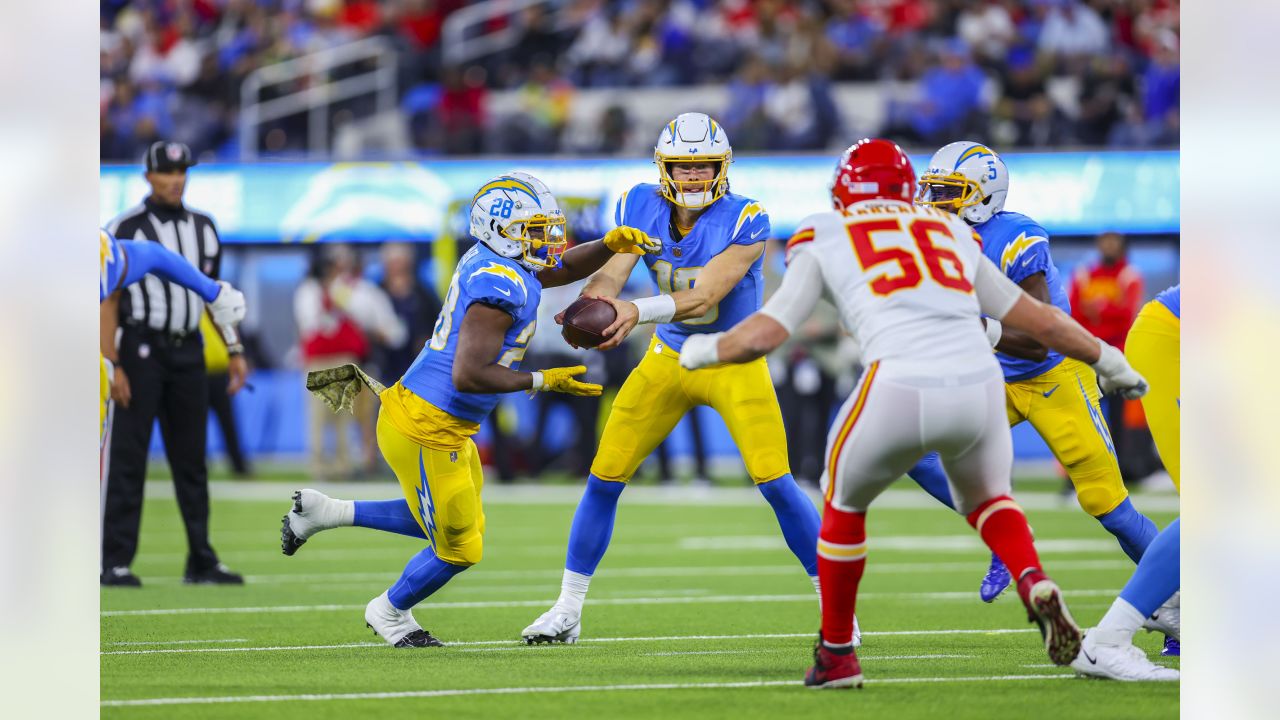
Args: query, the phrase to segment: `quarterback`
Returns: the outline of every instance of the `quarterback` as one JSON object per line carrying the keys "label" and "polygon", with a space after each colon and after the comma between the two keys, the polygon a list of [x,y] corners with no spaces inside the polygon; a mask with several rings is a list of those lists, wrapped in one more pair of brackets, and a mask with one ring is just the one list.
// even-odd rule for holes
{"label": "quarterback", "polygon": [[[1133,506],[1123,483],[1112,440],[1100,409],[1096,372],[1085,364],[1045,346],[1026,333],[1003,325],[989,316],[984,321],[988,340],[994,348],[1005,377],[1006,413],[1010,426],[1029,421],[1068,473],[1081,507],[1117,538],[1122,549],[1136,563],[1157,533],[1156,525]],[[916,204],[959,215],[980,236],[984,255],[1031,297],[1070,313],[1066,291],[1050,254],[1048,233],[1030,217],[1003,209],[1009,186],[1009,174],[1004,162],[988,147],[963,140],[938,149],[920,179]],[[907,473],[929,493],[954,509],[946,476],[935,455],[929,455]],[[990,603],[1011,583],[1010,573],[995,555],[980,588],[981,599]]]}
{"label": "quarterback", "polygon": [[693,373],[679,368],[679,351],[688,338],[727,329],[759,308],[763,296],[762,259],[771,224],[760,202],[729,192],[728,170],[733,156],[725,130],[705,114],[684,113],[667,124],[659,135],[654,158],[659,174],[659,184],[639,184],[621,195],[614,220],[662,240],[662,252],[643,258],[661,294],[629,302],[616,299],[639,256],[615,256],[585,287],[582,295],[603,297],[617,309],[617,319],[606,331],[601,350],[617,346],[639,322],[659,324],[643,358],[622,386],[611,409],[571,529],[561,593],[555,605],[521,632],[527,642],[575,642],[580,634],[582,608],[591,579],[608,548],[620,494],[640,464],[694,406],[709,405],[723,418],[744,460],[747,472],[773,509],[787,544],[817,586],[816,538],[820,520],[816,509],[790,475],[782,417],[765,360]]}
{"label": "quarterback", "polygon": [[1017,574],[1017,591],[1031,619],[1039,624],[1050,660],[1059,665],[1069,664],[1079,652],[1081,637],[1056,584],[1043,572],[1024,513],[1010,496],[1011,439],[1004,413],[1004,382],[978,321],[983,312],[1097,369],[1106,383],[1136,398],[1146,391],[1145,382],[1119,351],[1092,336],[1058,308],[1029,297],[985,258],[973,232],[962,220],[942,211],[911,205],[915,178],[909,159],[894,142],[869,138],[850,147],[841,158],[831,187],[834,210],[806,217],[788,244],[788,266],[782,285],[763,308],[727,332],[689,338],[681,351],[680,366],[700,373],[724,363],[752,362],[780,346],[809,315],[825,289],[864,352],[868,366],[858,386],[844,404],[828,436],[828,463],[822,479],[825,499],[818,551],[822,601],[822,628],[805,685],[828,688],[861,687],[862,675],[852,637],[857,594],[867,555],[866,513],[876,497],[927,451],[937,452],[951,479],[958,507],[986,544]]}
{"label": "quarterback", "polygon": [[[552,391],[584,396],[600,396],[601,386],[576,381],[586,367],[564,367],[524,373],[518,369],[534,332],[542,288],[572,283],[599,269],[615,252],[640,254],[657,249],[656,242],[630,227],[615,228],[600,241],[582,244],[566,252],[565,216],[545,183],[525,173],[512,173],[489,180],[474,196],[470,207],[470,232],[478,242],[460,259],[430,340],[399,382],[385,389],[358,372],[359,379],[380,395],[381,406],[376,429],[378,447],[398,478],[404,498],[385,501],[341,501],[307,488],[294,493],[292,507],[282,520],[282,551],[291,556],[316,532],[340,526],[361,526],[425,540],[427,547],[410,559],[398,581],[366,605],[365,622],[389,644],[401,648],[444,645],[415,621],[411,609],[482,558],[485,518],[480,501],[483,481],[479,454],[471,437],[498,402],[500,393]],[[313,372],[308,387],[316,375],[329,374],[333,383],[353,378],[336,374],[340,369]]]}

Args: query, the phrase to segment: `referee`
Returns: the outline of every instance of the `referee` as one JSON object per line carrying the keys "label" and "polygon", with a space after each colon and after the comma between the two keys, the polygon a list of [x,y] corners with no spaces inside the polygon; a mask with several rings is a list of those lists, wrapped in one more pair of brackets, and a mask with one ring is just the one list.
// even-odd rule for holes
{"label": "referee", "polygon": [[[116,405],[113,425],[103,523],[101,585],[140,587],[141,581],[129,570],[137,549],[147,460],[153,425],[158,420],[189,545],[183,582],[206,584],[242,584],[244,579],[221,564],[209,542],[209,504],[206,457],[208,394],[202,338],[198,325],[205,306],[199,295],[149,274],[143,281],[127,288],[120,297],[118,317],[104,318],[103,353],[115,366],[111,395]],[[212,218],[182,205],[188,168],[196,164],[187,145],[157,141],[147,149],[145,177],[152,190],[142,203],[112,220],[107,229],[119,239],[155,241],[184,256],[205,274],[218,279],[222,248]],[[247,369],[239,345],[231,347],[228,394],[234,394],[243,385]],[[111,324],[114,320],[122,330],[119,334]]]}

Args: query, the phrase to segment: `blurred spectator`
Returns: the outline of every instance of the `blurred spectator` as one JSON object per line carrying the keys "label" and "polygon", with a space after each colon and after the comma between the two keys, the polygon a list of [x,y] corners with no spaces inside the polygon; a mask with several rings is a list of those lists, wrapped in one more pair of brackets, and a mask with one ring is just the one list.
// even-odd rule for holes
{"label": "blurred spectator", "polygon": [[396,317],[407,330],[400,343],[388,342],[380,346],[377,367],[383,378],[395,378],[403,375],[429,339],[442,307],[441,300],[433,289],[420,283],[417,274],[414,246],[406,243],[387,243],[381,248],[382,279],[380,285],[390,302]]}
{"label": "blurred spectator", "polygon": [[473,65],[460,72],[455,68],[447,69],[444,76],[444,85],[437,111],[441,132],[441,149],[448,155],[476,154],[483,150],[483,132],[487,121],[486,108],[488,92],[485,86],[486,72],[482,66]]}
{"label": "blurred spectator", "polygon": [[772,123],[775,133],[768,149],[794,151],[819,150],[827,146],[838,129],[838,112],[828,83],[822,74],[808,72],[804,66],[798,64],[788,69],[781,82],[767,89],[763,108],[765,117]]}
{"label": "blurred spectator", "polygon": [[591,18],[566,53],[566,59],[574,82],[582,87],[619,85],[625,81],[625,68],[630,49],[630,39],[621,9],[611,8]]}
{"label": "blurred spectator", "polygon": [[952,40],[945,44],[940,54],[939,62],[925,71],[920,83],[920,97],[914,102],[889,105],[890,125],[889,133],[900,136],[909,141],[939,144],[970,133],[965,130],[974,125],[982,111],[982,93],[986,78],[981,71],[972,61],[964,41]]}
{"label": "blurred spectator", "polygon": [[1002,130],[995,135],[1001,144],[1020,147],[1043,146],[1061,142],[1061,135],[1058,131],[1057,112],[1049,98],[1043,72],[1029,52],[1014,52],[1002,81],[1003,91],[993,113],[998,128]]}
{"label": "blurred spectator", "polygon": [[831,4],[835,6],[835,14],[826,24],[825,36],[835,48],[837,59],[834,76],[838,80],[862,80],[873,79],[882,69],[877,61],[883,54],[883,39],[886,30],[879,20],[866,13],[856,0],[840,0]]}
{"label": "blurred spectator", "polygon": [[1008,10],[1000,0],[964,0],[956,21],[956,32],[958,37],[973,48],[978,61],[985,66],[997,67],[1004,61],[1008,50],[1018,38],[1017,29]]}
{"label": "blurred spectator", "polygon": [[[313,266],[310,276],[299,285],[294,297],[294,312],[306,371],[326,368],[348,363],[363,363],[370,359],[374,342],[391,347],[405,342],[406,328],[397,317],[386,294],[360,275],[354,251],[345,244],[324,245]],[[362,392],[357,398],[354,414],[332,413],[316,398],[312,398],[312,409],[310,446],[313,474],[320,479],[354,475],[357,470],[348,448],[351,425],[357,426],[361,437],[361,446],[355,454],[362,466],[375,460],[376,448],[369,433],[373,413],[373,398]],[[331,427],[335,434],[335,452],[331,462],[325,459],[325,431]]]}
{"label": "blurred spectator", "polygon": [[1136,105],[1136,86],[1128,59],[1124,53],[1117,51],[1094,60],[1084,78],[1080,95],[1080,107],[1077,125],[1077,139],[1084,144],[1094,146],[1107,145],[1114,129]]}
{"label": "blurred spectator", "polygon": [[1099,55],[1107,49],[1110,35],[1109,29],[1095,10],[1080,0],[1037,0],[1041,3],[1051,7],[1046,17],[1038,39],[1039,50],[1056,60],[1068,60],[1088,55]]}
{"label": "blurred spectator", "polygon": [[559,144],[560,136],[567,121],[573,90],[567,82],[557,76],[546,62],[539,62],[534,65],[529,78],[519,89],[521,113],[506,119],[502,151],[513,154],[527,154],[554,153]]}

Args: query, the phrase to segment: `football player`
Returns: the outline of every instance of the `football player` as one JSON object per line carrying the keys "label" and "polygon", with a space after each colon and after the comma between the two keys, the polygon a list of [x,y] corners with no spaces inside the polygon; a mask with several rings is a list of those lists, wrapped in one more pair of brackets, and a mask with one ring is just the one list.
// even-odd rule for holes
{"label": "football player", "polygon": [[[1110,433],[1100,409],[1097,379],[1093,370],[1085,364],[1044,346],[1026,333],[1004,327],[997,319],[985,318],[985,329],[1005,375],[1006,410],[1010,426],[1029,421],[1068,473],[1081,507],[1117,538],[1122,549],[1136,563],[1157,532],[1155,524],[1132,505],[1122,479]],[[918,205],[937,208],[959,216],[979,234],[985,256],[1032,297],[1070,313],[1067,293],[1050,253],[1048,233],[1030,217],[1003,209],[1009,186],[1009,173],[1002,159],[982,144],[964,141],[947,145],[935,153],[919,183]],[[929,455],[907,473],[929,493],[954,509],[947,478],[936,455]],[[980,586],[980,598],[990,603],[1011,584],[1010,573],[995,555]]]}
{"label": "football player", "polygon": [[[1132,577],[1098,625],[1087,633],[1080,654],[1071,665],[1081,675],[1131,681],[1142,680],[1177,681],[1180,671],[1155,665],[1131,641],[1140,627],[1165,633],[1167,637],[1164,654],[1180,654],[1171,651],[1170,641],[1180,643],[1180,519],[1175,519],[1148,547]],[[1150,392],[1142,398],[1143,407],[1161,458],[1176,487],[1180,489],[1180,285],[1162,292],[1141,310],[1126,339],[1125,352],[1132,365],[1149,379]]]}
{"label": "football player", "polygon": [[[215,281],[202,273],[185,258],[156,242],[118,240],[105,230],[100,230],[100,311],[103,317],[114,317],[118,310],[119,290],[140,281],[146,274],[152,274],[196,292],[207,303],[211,318],[230,345],[237,342],[234,328],[245,316],[246,309],[244,295],[225,281]],[[104,490],[107,470],[106,461],[109,456],[109,434],[113,404],[111,400],[112,364],[100,353],[100,469]],[[114,346],[115,341],[113,337],[100,339]]]}
{"label": "football player", "polygon": [[586,367],[561,367],[526,373],[518,369],[534,332],[541,289],[577,281],[596,271],[615,253],[642,253],[658,249],[656,242],[633,228],[617,227],[599,241],[581,244],[566,252],[566,218],[548,187],[535,177],[517,171],[484,183],[470,203],[470,232],[478,242],[459,260],[431,339],[402,378],[390,388],[370,387],[380,394],[381,407],[376,430],[378,446],[399,480],[405,498],[386,501],[341,501],[307,488],[294,493],[292,507],[282,521],[282,551],[291,556],[316,532],[340,526],[361,526],[425,540],[428,546],[410,560],[398,581],[366,605],[365,622],[388,643],[399,648],[439,646],[443,644],[417,623],[410,610],[453,578],[481,560],[485,520],[480,498],[483,481],[478,451],[471,438],[505,392],[552,391],[584,396],[600,396],[601,386],[576,380]]}
{"label": "football player", "polygon": [[617,319],[606,331],[602,351],[619,345],[638,323],[659,324],[642,360],[627,378],[611,408],[585,489],[572,523],[560,597],[552,607],[521,632],[527,642],[575,642],[580,634],[582,609],[590,581],[608,547],[620,494],[640,464],[690,410],[702,404],[714,408],[724,420],[744,460],[748,474],[773,509],[787,544],[817,587],[816,537],[821,517],[790,474],[781,414],[765,359],[693,374],[678,367],[679,350],[688,337],[727,329],[760,308],[764,285],[762,274],[763,255],[770,228],[768,214],[758,201],[729,192],[729,173],[733,153],[724,128],[705,114],[686,112],[662,128],[653,154],[659,176],[658,184],[639,184],[622,194],[616,206],[615,223],[634,227],[662,240],[662,252],[643,258],[661,294],[628,302],[616,298],[640,257],[616,256],[585,287],[582,295],[603,297],[617,309]]}
{"label": "football player", "polygon": [[702,368],[754,361],[777,348],[807,318],[825,289],[863,350],[868,366],[859,384],[842,407],[828,435],[828,465],[822,477],[825,500],[818,550],[822,600],[822,628],[805,684],[812,687],[861,687],[862,675],[852,640],[857,591],[866,561],[866,511],[875,498],[928,451],[938,451],[958,507],[985,542],[1017,576],[1017,589],[1031,619],[1039,624],[1049,657],[1058,665],[1070,664],[1080,649],[1080,635],[1057,585],[1043,572],[1025,516],[1010,495],[1012,445],[1004,411],[1004,381],[978,321],[982,312],[1095,368],[1105,382],[1135,398],[1145,391],[1145,380],[1129,366],[1121,352],[1089,334],[1060,309],[1029,297],[984,257],[972,229],[955,216],[932,208],[912,206],[915,178],[909,159],[895,143],[871,138],[853,145],[841,158],[832,187],[834,210],[808,217],[788,243],[788,267],[781,286],[762,309],[726,333],[695,336],[685,341],[679,362],[696,377]]}

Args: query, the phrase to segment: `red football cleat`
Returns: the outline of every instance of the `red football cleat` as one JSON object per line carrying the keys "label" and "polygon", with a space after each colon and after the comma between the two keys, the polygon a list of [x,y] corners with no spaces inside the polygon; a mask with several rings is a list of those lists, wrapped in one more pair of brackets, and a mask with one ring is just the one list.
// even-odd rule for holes
{"label": "red football cleat", "polygon": [[1034,570],[1025,574],[1018,582],[1018,592],[1029,612],[1029,619],[1037,623],[1041,631],[1049,658],[1057,665],[1068,666],[1080,652],[1082,633],[1069,613],[1059,587],[1041,571]]}
{"label": "red football cleat", "polygon": [[836,689],[861,688],[863,683],[860,664],[852,647],[847,654],[838,654],[826,649],[820,637],[814,651],[814,666],[807,671],[805,678],[805,685],[814,689]]}

